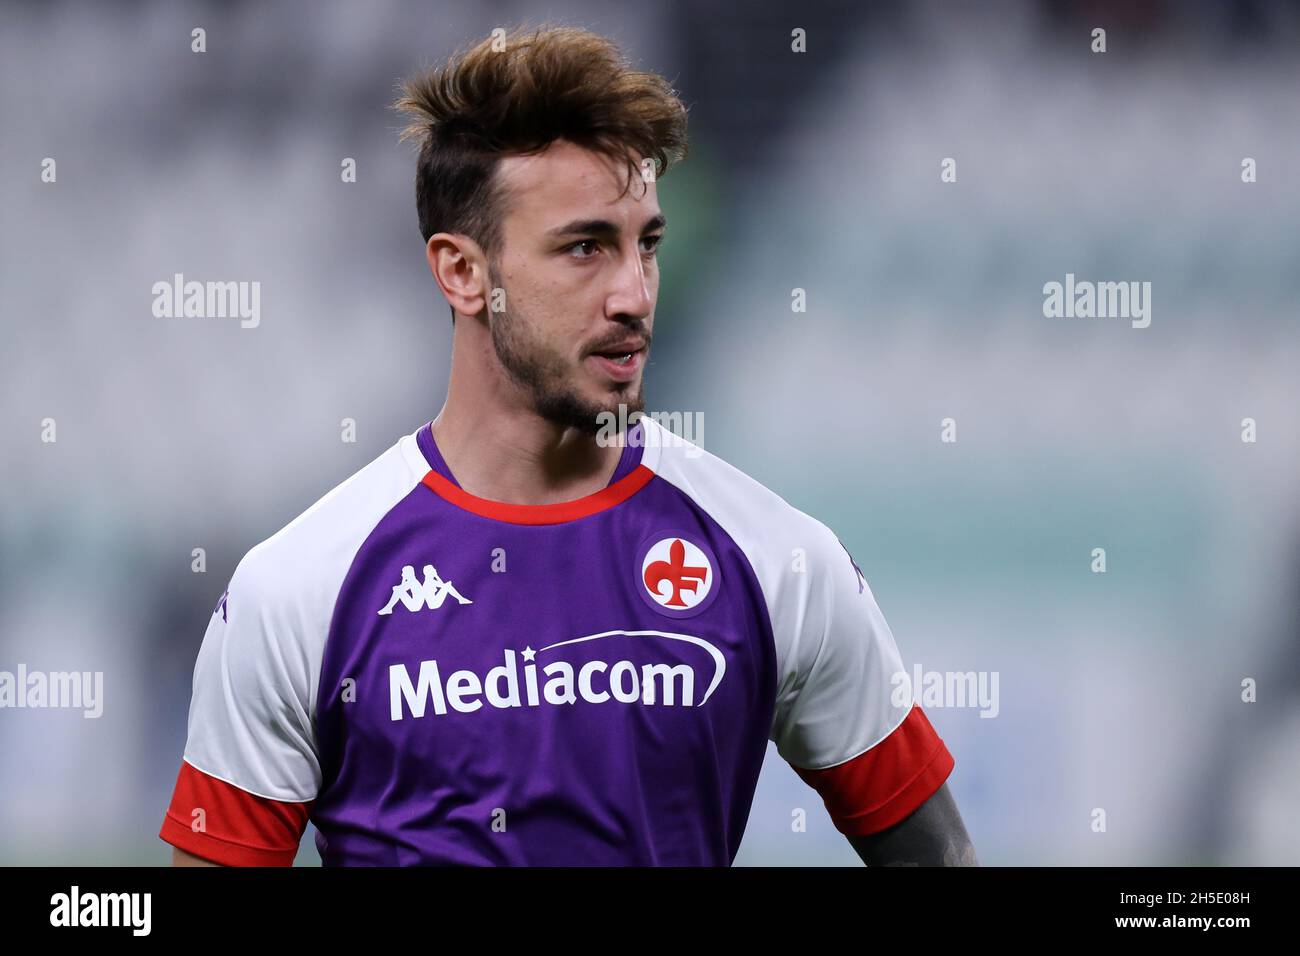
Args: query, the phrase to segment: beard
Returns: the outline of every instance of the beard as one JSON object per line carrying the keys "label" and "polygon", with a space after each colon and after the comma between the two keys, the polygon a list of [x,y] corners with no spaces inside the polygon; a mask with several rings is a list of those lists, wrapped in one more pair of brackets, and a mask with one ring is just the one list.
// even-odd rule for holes
{"label": "beard", "polygon": [[[490,313],[488,319],[494,349],[499,361],[510,377],[526,394],[534,412],[545,420],[595,436],[604,425],[598,416],[611,413],[620,424],[635,412],[645,412],[643,380],[625,386],[627,391],[612,395],[603,402],[586,399],[571,383],[578,373],[562,353],[551,347],[536,331],[535,326],[520,315],[504,310],[498,313]],[[492,288],[504,288],[490,268],[489,277]],[[627,409],[624,415],[619,414],[620,404]]]}

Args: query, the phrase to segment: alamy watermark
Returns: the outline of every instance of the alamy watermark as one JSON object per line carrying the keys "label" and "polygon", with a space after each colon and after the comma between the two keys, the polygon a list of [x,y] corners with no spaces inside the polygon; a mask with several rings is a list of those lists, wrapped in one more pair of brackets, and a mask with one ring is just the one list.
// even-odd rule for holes
{"label": "alamy watermark", "polygon": [[[654,411],[646,413],[638,411],[628,412],[626,404],[620,403],[617,411],[603,411],[597,414],[596,419],[599,429],[596,436],[597,444],[603,447],[619,444],[619,434],[626,435],[628,444],[633,447],[663,445],[669,447],[684,447],[686,457],[693,458],[703,454],[703,412],[674,412]],[[647,417],[659,425],[661,430],[638,429],[633,433],[628,429],[643,417]]]}
{"label": "alamy watermark", "polygon": [[151,892],[83,892],[78,885],[72,885],[68,893],[56,893],[50,899],[51,910],[49,920],[51,926],[61,928],[94,927],[111,927],[130,928],[134,936],[148,936],[151,931]]}
{"label": "alamy watermark", "polygon": [[0,708],[59,708],[82,709],[84,718],[99,718],[103,712],[103,672],[55,672],[29,671],[24,663],[18,663],[16,673],[0,669]]}
{"label": "alamy watermark", "polygon": [[901,708],[912,702],[927,708],[979,708],[981,718],[994,718],[1000,712],[999,693],[999,671],[925,671],[918,662],[910,675],[907,671],[897,671],[891,677],[891,704]]}
{"label": "alamy watermark", "polygon": [[152,287],[154,298],[152,308],[153,316],[160,318],[238,318],[242,328],[256,328],[260,323],[260,281],[186,281],[182,273],[175,273],[171,282],[163,281],[155,282]]}
{"label": "alamy watermark", "polygon": [[1065,282],[1050,281],[1043,285],[1044,302],[1043,315],[1050,318],[1129,318],[1133,328],[1147,328],[1151,322],[1151,281],[1094,282],[1090,281],[1076,281],[1073,273],[1066,273]]}

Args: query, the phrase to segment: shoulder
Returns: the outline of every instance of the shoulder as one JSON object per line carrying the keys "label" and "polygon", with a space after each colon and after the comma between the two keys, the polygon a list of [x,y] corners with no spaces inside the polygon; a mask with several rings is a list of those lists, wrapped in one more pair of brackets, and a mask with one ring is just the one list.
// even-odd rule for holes
{"label": "shoulder", "polygon": [[428,466],[420,467],[423,460],[412,434],[401,438],[380,455],[328,491],[280,529],[251,548],[240,561],[231,580],[231,601],[238,600],[237,587],[243,598],[263,603],[331,601],[357,551],[386,514],[418,486]]}
{"label": "shoulder", "polygon": [[720,525],[747,555],[764,589],[769,595],[782,586],[805,585],[831,563],[856,576],[851,559],[835,534],[825,523],[802,511],[756,479],[698,445],[681,438],[648,416],[643,418],[647,447],[654,447],[651,470],[690,499]]}
{"label": "shoulder", "polygon": [[953,766],[952,759],[920,710],[896,694],[897,678],[905,673],[897,644],[866,579],[843,544],[827,525],[795,507],[750,476],[650,419],[647,425],[647,466],[705,510],[741,548],[759,580],[770,621],[777,662],[775,711],[769,735],[781,756],[822,794],[837,826],[845,833],[873,833],[905,817],[938,788]]}
{"label": "shoulder", "polygon": [[265,797],[292,800],[310,799],[321,776],[314,754],[314,719],[320,669],[336,598],[357,551],[386,513],[420,483],[418,462],[406,437],[328,492],[281,529],[249,550],[236,567],[226,591],[211,617],[195,665],[186,760],[203,772]]}

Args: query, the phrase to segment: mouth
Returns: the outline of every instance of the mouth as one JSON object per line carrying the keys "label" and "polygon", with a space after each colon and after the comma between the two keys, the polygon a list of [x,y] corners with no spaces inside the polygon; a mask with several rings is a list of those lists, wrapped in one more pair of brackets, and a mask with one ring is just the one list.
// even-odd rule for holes
{"label": "mouth", "polygon": [[587,357],[601,372],[609,378],[619,382],[629,382],[635,378],[644,363],[646,350],[644,342],[634,341],[620,344],[590,353]]}

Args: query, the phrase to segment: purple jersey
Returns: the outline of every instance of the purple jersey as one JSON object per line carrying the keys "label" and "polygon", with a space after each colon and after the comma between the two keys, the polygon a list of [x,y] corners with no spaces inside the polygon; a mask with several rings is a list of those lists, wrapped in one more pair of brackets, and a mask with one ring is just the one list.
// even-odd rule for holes
{"label": "purple jersey", "polygon": [[741,841],[768,741],[823,798],[837,827],[849,835],[876,832],[904,819],[944,782],[954,762],[918,705],[898,691],[899,651],[862,574],[832,532],[741,472],[646,417],[630,430],[618,469],[607,488],[581,499],[554,505],[512,505],[477,498],[460,487],[436,448],[429,424],[404,438],[242,559],[211,621],[197,659],[184,761],[161,836],[193,854],[228,864],[290,864],[309,818],[325,865],[731,865]]}

